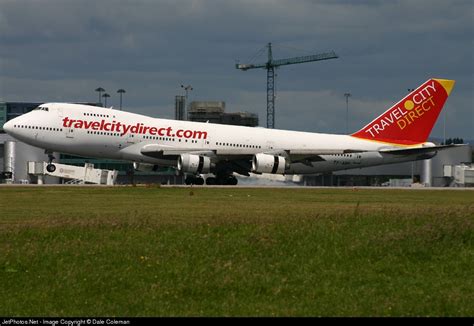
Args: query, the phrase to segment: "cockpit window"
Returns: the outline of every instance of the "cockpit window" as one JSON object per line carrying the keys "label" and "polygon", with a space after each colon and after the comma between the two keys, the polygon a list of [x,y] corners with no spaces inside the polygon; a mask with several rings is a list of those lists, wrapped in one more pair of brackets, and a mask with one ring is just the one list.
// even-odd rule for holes
{"label": "cockpit window", "polygon": [[38,110],[49,111],[48,107],[45,107],[39,106],[32,111],[34,111]]}

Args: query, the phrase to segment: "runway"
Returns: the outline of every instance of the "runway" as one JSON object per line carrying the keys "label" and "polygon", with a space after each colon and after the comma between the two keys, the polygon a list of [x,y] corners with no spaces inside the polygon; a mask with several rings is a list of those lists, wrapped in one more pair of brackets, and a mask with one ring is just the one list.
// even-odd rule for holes
{"label": "runway", "polygon": [[164,185],[156,184],[116,185],[112,186],[108,185],[84,184],[45,184],[41,185],[33,184],[0,184],[0,187],[4,188],[13,187],[23,187],[27,188],[36,187],[54,187],[77,188],[85,187],[92,188],[130,188],[134,187],[143,188],[182,188],[197,189],[216,188],[231,189],[235,188],[240,189],[289,189],[294,190],[329,189],[334,190],[338,189],[345,190],[379,190],[383,191],[388,190],[405,190],[409,191],[413,190],[428,191],[474,191],[474,187],[425,187],[421,186],[415,187],[388,187],[358,186],[352,187],[342,186],[338,187],[330,186],[309,186],[287,185],[253,185],[249,184],[232,186],[224,185]]}

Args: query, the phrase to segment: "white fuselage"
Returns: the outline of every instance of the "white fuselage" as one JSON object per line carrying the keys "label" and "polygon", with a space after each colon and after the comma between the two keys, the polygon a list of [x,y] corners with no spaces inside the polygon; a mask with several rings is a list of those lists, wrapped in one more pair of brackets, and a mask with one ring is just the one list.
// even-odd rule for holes
{"label": "white fuselage", "polygon": [[320,155],[324,160],[307,163],[291,163],[284,172],[288,174],[310,174],[408,161],[425,158],[414,155],[395,155],[380,153],[381,149],[396,148],[394,145],[361,139],[346,135],[337,135],[248,127],[159,119],[112,109],[83,105],[59,103],[43,104],[48,110],[35,110],[10,121],[4,126],[5,130],[16,138],[29,144],[54,152],[59,152],[88,157],[107,158],[169,166],[176,166],[176,160],[154,158],[142,154],[141,149],[148,144],[156,144],[175,149],[183,149],[191,151],[213,151],[218,155],[249,155],[280,150],[342,150],[359,150],[359,153]]}

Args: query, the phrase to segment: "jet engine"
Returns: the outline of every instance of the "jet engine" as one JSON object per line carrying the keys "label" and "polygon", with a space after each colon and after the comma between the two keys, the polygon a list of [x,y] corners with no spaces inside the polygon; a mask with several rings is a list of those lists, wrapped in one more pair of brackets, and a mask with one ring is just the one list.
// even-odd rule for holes
{"label": "jet engine", "polygon": [[188,173],[201,174],[205,174],[210,172],[211,166],[211,162],[209,157],[197,155],[189,154],[181,154],[178,159],[177,165],[177,169],[182,172]]}
{"label": "jet engine", "polygon": [[259,154],[255,154],[252,160],[252,171],[255,172],[260,173],[283,174],[285,170],[286,165],[286,161],[285,157],[260,153]]}
{"label": "jet engine", "polygon": [[159,167],[160,166],[146,163],[140,163],[134,162],[133,165],[135,171],[144,172],[157,171]]}

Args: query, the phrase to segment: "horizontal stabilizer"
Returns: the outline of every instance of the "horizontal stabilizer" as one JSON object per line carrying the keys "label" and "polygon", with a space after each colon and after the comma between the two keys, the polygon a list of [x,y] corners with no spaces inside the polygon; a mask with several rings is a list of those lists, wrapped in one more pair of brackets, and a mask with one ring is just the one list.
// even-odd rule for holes
{"label": "horizontal stabilizer", "polygon": [[400,149],[394,149],[380,150],[381,153],[384,153],[398,155],[404,155],[421,154],[435,152],[446,149],[454,147],[460,145],[455,145],[451,144],[453,145],[443,145],[427,147],[404,148]]}

